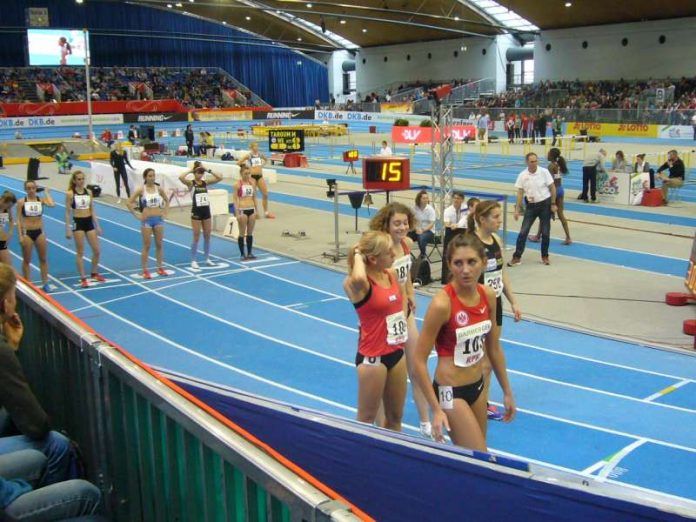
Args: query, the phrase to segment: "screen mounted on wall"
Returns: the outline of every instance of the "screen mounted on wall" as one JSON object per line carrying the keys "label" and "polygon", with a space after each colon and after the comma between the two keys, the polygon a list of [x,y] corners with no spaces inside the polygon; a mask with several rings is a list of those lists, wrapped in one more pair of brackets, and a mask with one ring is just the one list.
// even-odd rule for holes
{"label": "screen mounted on wall", "polygon": [[64,29],[27,29],[29,66],[57,66],[61,65],[76,66],[84,65],[86,53],[85,40],[85,34],[82,30]]}

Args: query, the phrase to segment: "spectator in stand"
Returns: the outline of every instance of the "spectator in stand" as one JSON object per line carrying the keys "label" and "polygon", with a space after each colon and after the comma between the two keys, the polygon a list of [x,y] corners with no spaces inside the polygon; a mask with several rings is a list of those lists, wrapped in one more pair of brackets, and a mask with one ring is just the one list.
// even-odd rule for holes
{"label": "spectator in stand", "polygon": [[[669,150],[667,161],[657,169],[658,176],[662,183],[663,204],[668,205],[668,192],[670,188],[679,188],[684,184],[685,174],[685,167],[683,162],[678,156],[678,152],[675,150]],[[669,175],[667,176],[661,173],[666,170],[669,170]]]}
{"label": "spectator in stand", "polygon": [[429,242],[433,242],[434,237],[433,229],[436,221],[436,214],[435,210],[429,202],[429,196],[426,190],[420,190],[416,196],[415,200],[414,215],[416,219],[416,228],[408,234],[411,239],[418,243],[420,252],[420,258],[426,257],[426,247]]}
{"label": "spectator in stand", "polygon": [[100,504],[101,494],[98,488],[84,480],[69,480],[42,487],[35,487],[46,465],[46,458],[36,450],[28,449],[16,451],[0,457],[3,462],[0,467],[0,519],[15,522],[23,522],[52,521],[56,520],[89,522],[106,521],[104,518],[94,515]]}
{"label": "spectator in stand", "polygon": [[67,479],[73,456],[70,440],[56,431],[51,431],[49,418],[32,392],[16,354],[24,331],[24,325],[16,310],[16,277],[12,266],[0,263],[0,407],[5,409],[0,413],[2,417],[0,439],[0,455],[27,449],[34,449],[42,452],[47,458],[46,471],[42,481],[43,485],[53,484]]}
{"label": "spectator in stand", "polygon": [[597,203],[596,196],[597,173],[602,172],[606,173],[604,166],[604,162],[607,154],[605,150],[601,148],[596,155],[590,155],[583,163],[582,172],[583,170],[583,180],[582,191],[577,199],[588,202],[588,188],[592,203]]}

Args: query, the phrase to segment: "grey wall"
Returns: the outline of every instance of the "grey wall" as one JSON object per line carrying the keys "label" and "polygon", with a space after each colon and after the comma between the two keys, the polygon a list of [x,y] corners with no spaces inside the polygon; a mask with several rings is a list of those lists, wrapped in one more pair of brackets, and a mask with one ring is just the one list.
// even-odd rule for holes
{"label": "grey wall", "polygon": [[[361,49],[356,57],[357,91],[364,97],[369,92],[395,82],[420,80],[424,81],[439,80],[491,78],[496,77],[498,63],[495,39],[473,37],[429,42]],[[462,45],[467,47],[466,51],[461,50]],[[431,53],[431,59],[428,59],[427,53]],[[454,57],[455,50],[459,56]],[[411,59],[406,61],[410,53]],[[481,54],[485,48],[486,54]],[[504,49],[502,55],[504,61]]]}
{"label": "grey wall", "polygon": [[[544,31],[535,41],[535,82],[542,80],[572,80],[578,78],[582,80],[654,78],[693,76],[696,69],[696,18],[685,18],[660,21],[596,26],[567,30]],[[662,44],[657,43],[660,35],[666,36],[666,42]],[[628,45],[624,47],[621,43],[622,38],[628,38]],[[582,41],[588,41],[587,49],[582,48]],[[546,43],[551,45],[550,52],[545,49]]]}

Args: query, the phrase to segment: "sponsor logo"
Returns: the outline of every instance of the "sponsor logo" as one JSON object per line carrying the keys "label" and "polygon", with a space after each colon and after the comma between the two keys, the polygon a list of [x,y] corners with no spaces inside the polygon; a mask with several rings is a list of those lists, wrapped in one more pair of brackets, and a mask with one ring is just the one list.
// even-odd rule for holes
{"label": "sponsor logo", "polygon": [[451,130],[451,134],[452,138],[456,141],[464,141],[472,136],[472,133],[467,129],[458,129],[452,128]]}
{"label": "sponsor logo", "polygon": [[468,314],[464,311],[460,311],[456,314],[455,319],[456,323],[461,326],[464,326],[468,324],[469,320]]}
{"label": "sponsor logo", "polygon": [[285,112],[275,112],[271,113],[267,113],[266,116],[267,119],[292,119],[297,117],[301,114],[299,113]]}
{"label": "sponsor logo", "polygon": [[419,130],[414,130],[406,129],[402,131],[402,136],[405,140],[412,141],[416,141],[421,133],[421,131]]}
{"label": "sponsor logo", "polygon": [[172,119],[172,116],[168,116],[164,114],[141,115],[142,114],[137,116],[137,122],[163,122]]}
{"label": "sponsor logo", "polygon": [[623,131],[644,132],[648,132],[649,128],[648,124],[619,124],[618,129],[619,132]]}

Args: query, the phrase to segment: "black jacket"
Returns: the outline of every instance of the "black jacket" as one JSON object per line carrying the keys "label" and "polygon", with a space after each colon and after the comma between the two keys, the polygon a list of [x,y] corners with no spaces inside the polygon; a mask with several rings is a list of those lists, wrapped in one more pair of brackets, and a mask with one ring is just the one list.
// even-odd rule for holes
{"label": "black jacket", "polygon": [[32,439],[37,440],[45,438],[50,430],[49,419],[46,413],[31,390],[15,352],[1,333],[0,335],[0,406],[6,409],[13,423],[20,433]]}

